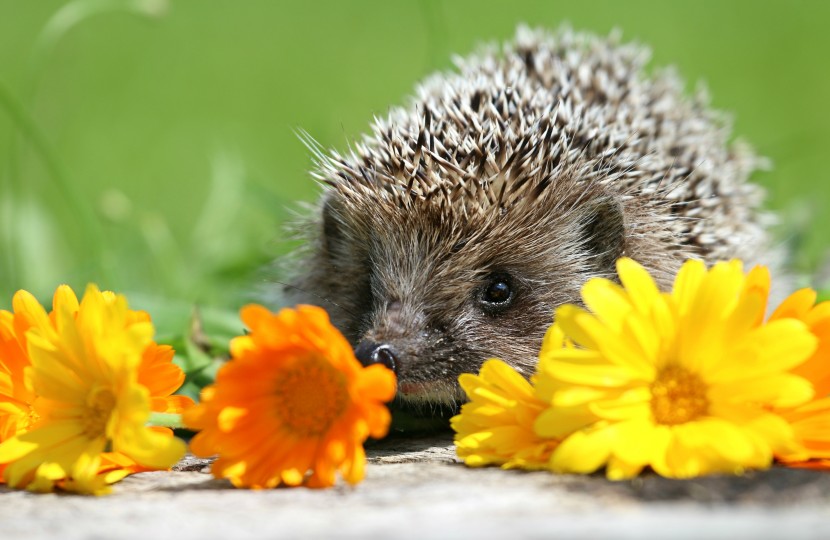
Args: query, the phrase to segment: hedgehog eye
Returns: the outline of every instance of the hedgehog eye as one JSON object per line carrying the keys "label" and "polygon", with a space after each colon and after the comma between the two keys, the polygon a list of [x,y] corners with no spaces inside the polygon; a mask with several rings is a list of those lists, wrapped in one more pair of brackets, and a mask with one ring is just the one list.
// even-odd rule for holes
{"label": "hedgehog eye", "polygon": [[506,276],[502,275],[498,275],[492,277],[482,290],[481,295],[481,302],[488,311],[497,311],[505,308],[510,305],[515,295],[510,279]]}

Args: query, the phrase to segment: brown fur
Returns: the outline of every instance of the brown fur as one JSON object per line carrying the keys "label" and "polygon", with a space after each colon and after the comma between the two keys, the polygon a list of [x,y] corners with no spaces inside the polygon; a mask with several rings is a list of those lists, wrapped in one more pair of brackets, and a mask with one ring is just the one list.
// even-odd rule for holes
{"label": "brown fur", "polygon": [[[759,162],[743,145],[727,145],[728,129],[721,117],[709,110],[703,93],[690,100],[681,95],[682,83],[668,70],[648,77],[642,72],[649,53],[641,47],[563,30],[553,35],[520,28],[516,40],[499,51],[491,48],[458,63],[460,72],[435,75],[417,89],[417,96],[407,108],[394,108],[350,154],[325,153],[306,137],[317,158],[316,176],[327,186],[315,215],[305,226],[306,245],[286,292],[292,301],[321,304],[329,310],[333,321],[354,345],[365,339],[394,346],[399,354],[399,395],[410,403],[452,403],[462,398],[456,380],[461,372],[476,372],[485,358],[501,357],[527,375],[533,371],[542,337],[556,305],[579,301],[580,286],[591,276],[615,278],[614,261],[623,254],[643,263],[665,288],[684,259],[754,258],[765,247],[759,189],[745,180]],[[508,307],[495,313],[480,302],[482,291],[493,278],[508,276],[515,296]]]}

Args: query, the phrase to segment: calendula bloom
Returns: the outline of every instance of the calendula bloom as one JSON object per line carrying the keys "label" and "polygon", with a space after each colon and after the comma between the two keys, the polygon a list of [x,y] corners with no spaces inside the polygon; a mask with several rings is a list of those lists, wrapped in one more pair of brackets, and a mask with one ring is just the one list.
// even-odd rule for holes
{"label": "calendula bloom", "polygon": [[[14,315],[3,312],[4,328],[15,330],[2,336],[9,349],[16,342],[15,354],[0,359],[11,384],[0,384],[0,421],[5,439],[0,445],[0,464],[4,465],[3,478],[10,486],[38,491],[50,491],[56,488],[84,493],[101,493],[107,491],[107,485],[136,470],[168,468],[184,454],[184,444],[170,433],[146,426],[152,407],[169,409],[187,405],[186,401],[169,395],[174,380],[181,384],[181,373],[158,366],[171,358],[169,350],[152,342],[153,327],[146,314],[129,310],[125,298],[89,285],[80,304],[69,286],[61,286],[56,291],[49,315],[29,293],[21,290],[13,299]],[[145,378],[160,375],[152,393],[140,380],[139,371],[143,365]]]}
{"label": "calendula bloom", "polygon": [[685,478],[712,473],[736,473],[746,469],[769,467],[774,454],[784,455],[796,448],[793,428],[771,409],[801,406],[813,397],[812,383],[791,372],[814,353],[818,341],[803,322],[787,317],[762,324],[767,300],[765,289],[757,284],[764,281],[765,270],[758,267],[745,276],[740,262],[718,263],[709,271],[701,261],[688,261],[681,268],[671,293],[661,293],[645,269],[630,259],[621,259],[616,266],[623,287],[604,279],[590,279],[581,292],[590,312],[570,304],[556,310],[556,322],[578,348],[546,351],[551,357],[539,379],[550,377],[559,388],[552,394],[551,407],[540,415],[535,426],[538,436],[553,438],[567,436],[553,453],[550,465],[553,471],[589,473],[605,466],[609,479],[631,478],[647,466],[666,477]]}
{"label": "calendula bloom", "polygon": [[[808,360],[792,369],[792,373],[806,378],[813,384],[815,391],[814,399],[800,406],[794,407],[780,407],[773,410],[790,423],[794,431],[796,440],[800,446],[797,450],[777,455],[778,459],[799,466],[808,466],[816,468],[830,468],[830,302],[822,302],[816,306],[816,292],[810,289],[802,289],[789,296],[771,315],[770,321],[791,318],[803,321],[820,342],[817,349]],[[808,463],[807,460],[819,460]]]}
{"label": "calendula bloom", "polygon": [[[456,432],[454,439],[457,455],[470,467],[498,465],[505,469],[518,468],[532,470],[546,468],[559,439],[542,438],[534,432],[534,424],[539,414],[547,408],[552,389],[544,385],[539,389],[535,375],[529,382],[513,368],[499,359],[490,359],[483,364],[479,374],[462,374],[458,379],[469,400],[462,407],[460,413],[451,419],[451,426]],[[544,339],[547,349],[560,349],[563,345],[563,336],[557,327],[551,327]],[[543,366],[547,358],[541,357],[538,365]]]}
{"label": "calendula bloom", "polygon": [[193,454],[204,457],[219,454],[211,468],[214,477],[229,478],[236,487],[269,488],[278,485],[320,487],[333,486],[338,469],[347,482],[355,484],[364,477],[365,457],[363,443],[369,435],[378,439],[387,433],[391,416],[384,403],[394,398],[396,382],[393,372],[380,365],[361,367],[345,337],[331,325],[324,310],[311,306],[284,309],[275,314],[258,305],[248,305],[241,310],[241,318],[251,333],[231,340],[231,361],[220,368],[215,383],[202,391],[200,404],[184,413],[185,424],[199,432],[190,443]]}

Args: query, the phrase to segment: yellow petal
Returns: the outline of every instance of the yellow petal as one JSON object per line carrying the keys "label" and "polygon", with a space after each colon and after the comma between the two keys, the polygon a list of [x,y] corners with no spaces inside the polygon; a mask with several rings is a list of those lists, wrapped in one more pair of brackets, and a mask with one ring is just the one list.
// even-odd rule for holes
{"label": "yellow petal", "polygon": [[600,418],[607,420],[619,421],[633,419],[649,419],[652,415],[650,404],[651,394],[648,388],[641,387],[629,390],[616,397],[605,400],[598,400],[589,404],[589,408],[593,414]]}
{"label": "yellow petal", "polygon": [[92,445],[77,458],[72,470],[71,475],[73,481],[72,490],[81,493],[93,494],[104,490],[104,478],[98,478],[98,472],[101,460],[100,450],[103,450]]}
{"label": "yellow petal", "polygon": [[44,462],[37,467],[31,482],[24,486],[18,484],[17,487],[24,487],[29,491],[37,493],[48,493],[53,491],[57,482],[66,478],[67,474],[61,466],[56,463],[50,462]]}
{"label": "yellow petal", "polygon": [[582,289],[582,297],[587,307],[606,325],[613,330],[619,330],[625,316],[634,308],[627,293],[618,285],[606,279],[591,279],[586,282]]}
{"label": "yellow petal", "polygon": [[28,326],[39,329],[44,332],[49,332],[52,336],[54,333],[49,317],[45,310],[29,291],[21,290],[14,295],[12,303],[16,318],[18,316],[25,319]]}
{"label": "yellow petal", "polygon": [[[624,366],[638,372],[640,377],[648,377],[653,365],[653,358],[649,359],[649,354],[653,355],[655,348],[655,342],[654,337],[649,335],[648,330],[641,326],[635,333],[630,330],[631,326],[636,325],[636,320],[626,320],[628,332],[613,332],[597,318],[578,307],[566,305],[556,310],[556,320],[566,335],[584,348],[600,352],[609,363],[619,366]],[[561,358],[562,350],[553,354],[553,358]],[[646,342],[644,347],[638,342],[638,338],[642,338]]]}
{"label": "yellow petal", "polygon": [[677,275],[673,286],[672,295],[676,300],[678,309],[680,313],[687,313],[690,309],[696,297],[701,284],[706,275],[706,267],[704,261],[691,259],[683,264]]}
{"label": "yellow petal", "polygon": [[742,294],[734,309],[727,317],[724,323],[724,333],[731,341],[737,341],[741,339],[753,328],[758,326],[762,321],[766,310],[767,296],[755,289],[750,289]]}
{"label": "yellow petal", "polygon": [[681,322],[681,331],[678,335],[680,349],[683,355],[683,364],[693,371],[700,372],[707,371],[717,360],[717,353],[723,346],[725,335],[724,324],[739,299],[744,280],[739,261],[728,263],[718,263],[703,277],[693,298],[685,299],[688,303],[680,306]]}
{"label": "yellow petal", "polygon": [[610,427],[594,429],[590,431],[579,431],[566,438],[556,449],[551,456],[550,467],[554,472],[589,474],[606,464],[611,454],[611,446],[615,432],[615,427]]}
{"label": "yellow petal", "polygon": [[813,389],[809,381],[800,377],[786,373],[751,379],[740,379],[713,386],[708,393],[710,401],[717,402],[743,404],[748,403],[776,407],[792,407],[808,402],[813,396]]}
{"label": "yellow petal", "polygon": [[57,288],[53,296],[53,311],[57,312],[63,310],[67,311],[74,314],[79,310],[79,303],[77,297],[74,292],[69,286],[64,284],[57,287]]}
{"label": "yellow petal", "polygon": [[0,443],[0,463],[7,463],[18,460],[24,456],[40,448],[50,448],[64,443],[80,435],[77,424],[70,422],[56,422],[19,435],[13,438]]}
{"label": "yellow petal", "polygon": [[583,347],[588,349],[599,350],[599,345],[595,338],[594,334],[598,332],[602,334],[601,325],[595,318],[595,317],[580,307],[570,304],[565,304],[556,309],[555,316],[556,323],[562,330],[567,337]]}
{"label": "yellow petal", "polygon": [[790,319],[780,319],[755,329],[748,334],[729,354],[735,357],[712,366],[708,373],[707,377],[710,382],[724,382],[732,380],[756,377],[777,373],[791,369],[807,360],[818,345],[818,340],[801,321]]}
{"label": "yellow petal", "polygon": [[532,390],[527,380],[523,377],[512,367],[501,360],[497,359],[490,359],[483,364],[480,373],[482,378],[504,391],[506,395],[513,396],[517,398],[521,396],[528,397],[532,394]]}
{"label": "yellow petal", "polygon": [[549,407],[539,414],[534,424],[534,431],[537,436],[544,439],[561,439],[570,435],[576,431],[582,429],[595,423],[599,419],[586,407]]}
{"label": "yellow petal", "polygon": [[665,453],[670,440],[670,431],[666,426],[656,425],[646,418],[639,418],[617,424],[612,451],[614,456],[632,467],[643,467],[651,464],[656,457]]}
{"label": "yellow petal", "polygon": [[679,343],[677,337],[677,317],[672,297],[668,294],[663,294],[655,300],[652,306],[651,319],[653,325],[652,330],[658,343],[654,363],[654,367],[658,370],[666,365],[666,363],[673,361],[679,357],[678,350]]}
{"label": "yellow petal", "polygon": [[642,378],[640,374],[627,367],[611,365],[581,365],[557,360],[550,362],[551,367],[557,375],[557,379],[574,384],[609,388],[626,386],[632,382]]}
{"label": "yellow petal", "polygon": [[740,429],[733,424],[717,418],[707,418],[700,421],[692,422],[677,429],[676,436],[688,447],[710,447],[725,459],[732,463],[741,464],[750,460],[756,451],[754,445],[747,438]]}
{"label": "yellow petal", "polygon": [[639,465],[635,465],[625,462],[617,457],[613,456],[608,460],[606,475],[609,480],[616,481],[626,480],[636,477],[641,472],[644,467]]}
{"label": "yellow petal", "polygon": [[75,461],[89,444],[91,440],[79,435],[67,438],[61,437],[60,433],[48,432],[48,428],[44,426],[18,437],[18,439],[33,435],[35,440],[40,439],[44,442],[26,454],[18,457],[6,467],[4,475],[9,485],[20,488],[25,486],[28,480],[42,463],[49,462],[57,463],[65,470],[69,470]]}
{"label": "yellow petal", "polygon": [[620,258],[617,263],[617,269],[619,277],[629,296],[631,302],[641,314],[646,315],[651,311],[651,307],[654,302],[659,296],[660,292],[654,281],[646,269],[636,262],[629,258]]}
{"label": "yellow petal", "polygon": [[585,405],[607,396],[608,390],[579,386],[567,386],[554,394],[550,404],[555,407],[571,407],[581,405]]}

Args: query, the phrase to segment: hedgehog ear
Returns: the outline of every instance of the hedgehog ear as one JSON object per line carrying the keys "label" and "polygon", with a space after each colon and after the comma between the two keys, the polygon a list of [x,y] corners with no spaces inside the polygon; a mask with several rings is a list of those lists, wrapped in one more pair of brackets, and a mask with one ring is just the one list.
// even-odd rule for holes
{"label": "hedgehog ear", "polygon": [[625,246],[625,222],[622,204],[611,196],[603,196],[595,199],[583,206],[581,220],[581,240],[598,271],[613,271],[616,260],[623,255]]}

